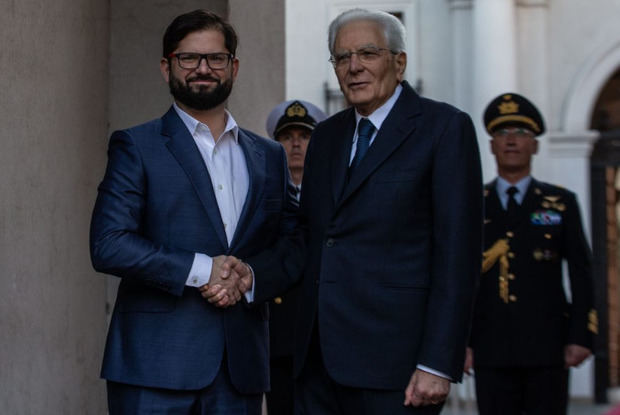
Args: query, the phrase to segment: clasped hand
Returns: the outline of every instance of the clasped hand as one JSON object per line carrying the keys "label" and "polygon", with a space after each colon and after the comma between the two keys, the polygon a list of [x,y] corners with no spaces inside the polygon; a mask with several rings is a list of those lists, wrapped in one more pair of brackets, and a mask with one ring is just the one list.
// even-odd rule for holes
{"label": "clasped hand", "polygon": [[218,307],[225,308],[236,304],[248,290],[252,289],[253,279],[252,272],[249,266],[237,258],[232,256],[226,256],[222,255],[213,258],[213,264],[209,283],[199,287],[200,292],[203,298],[207,299],[210,303]]}

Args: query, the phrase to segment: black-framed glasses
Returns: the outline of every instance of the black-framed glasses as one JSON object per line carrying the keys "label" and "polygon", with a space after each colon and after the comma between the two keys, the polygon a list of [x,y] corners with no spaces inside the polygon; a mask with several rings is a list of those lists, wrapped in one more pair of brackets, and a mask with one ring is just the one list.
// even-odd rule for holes
{"label": "black-framed glasses", "polygon": [[211,53],[203,54],[187,52],[183,52],[181,53],[172,53],[168,55],[168,58],[177,58],[178,63],[181,68],[191,70],[197,69],[200,65],[203,59],[206,61],[208,67],[213,70],[218,70],[225,69],[234,57],[232,54],[223,52],[217,53]]}
{"label": "black-framed glasses", "polygon": [[350,63],[352,55],[357,55],[357,56],[361,63],[369,64],[374,62],[381,56],[382,52],[387,51],[393,54],[398,54],[398,52],[393,51],[387,48],[382,48],[376,47],[368,46],[359,49],[355,51],[336,54],[332,55],[329,60],[335,68],[339,69],[348,66]]}

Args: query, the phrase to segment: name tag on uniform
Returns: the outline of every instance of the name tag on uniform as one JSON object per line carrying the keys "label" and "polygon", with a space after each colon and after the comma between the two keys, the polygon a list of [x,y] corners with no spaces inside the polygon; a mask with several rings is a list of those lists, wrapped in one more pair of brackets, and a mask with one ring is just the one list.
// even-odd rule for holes
{"label": "name tag on uniform", "polygon": [[537,210],[530,215],[531,223],[535,225],[558,225],[562,223],[562,218],[560,214],[555,211],[551,210]]}

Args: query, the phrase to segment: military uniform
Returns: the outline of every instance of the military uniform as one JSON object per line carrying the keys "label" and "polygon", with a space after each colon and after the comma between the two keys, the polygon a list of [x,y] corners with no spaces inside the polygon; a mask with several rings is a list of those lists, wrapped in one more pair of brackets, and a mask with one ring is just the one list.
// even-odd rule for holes
{"label": "military uniform", "polygon": [[[293,378],[294,334],[294,326],[298,305],[298,288],[295,287],[283,295],[275,298],[270,303],[270,319],[269,323],[270,337],[270,366],[271,390],[267,394],[267,406],[269,415],[292,415],[294,403],[293,396],[294,383]],[[317,123],[325,119],[326,115],[318,107],[306,101],[298,100],[289,100],[281,103],[274,108],[269,115],[266,124],[266,129],[271,138],[277,139],[279,133],[289,127],[301,127],[312,131]],[[300,188],[296,186],[298,201]]]}
{"label": "military uniform", "polygon": [[[470,344],[474,350],[476,366],[508,367],[517,366],[564,366],[563,347],[567,344],[577,344],[592,349],[592,334],[596,329],[596,319],[593,312],[592,283],[590,272],[590,252],[582,229],[579,209],[574,194],[568,190],[532,179],[519,210],[516,224],[512,227],[508,226],[506,213],[497,194],[495,180],[485,186],[485,218],[484,225],[485,247],[484,261],[487,269],[482,275],[475,310]],[[566,259],[568,264],[572,302],[567,301],[562,280],[562,259]]]}
{"label": "military uniform", "polygon": [[[576,197],[573,193],[560,187],[538,181],[528,176],[531,158],[538,148],[534,136],[543,134],[545,130],[542,117],[534,105],[523,96],[507,92],[497,97],[488,105],[484,115],[485,128],[493,138],[491,147],[497,161],[499,171],[511,176],[512,182],[497,179],[485,186],[484,248],[482,274],[474,312],[470,342],[472,349],[479,411],[481,415],[562,415],[566,414],[568,395],[568,371],[565,367],[565,345],[578,345],[592,350],[593,335],[597,330],[597,318],[593,306],[593,284],[590,271],[591,253],[585,238]],[[570,281],[570,298],[566,295],[563,280],[563,260],[567,261]],[[519,205],[515,196],[519,186],[524,195]],[[504,198],[504,206],[498,193],[500,188]]]}

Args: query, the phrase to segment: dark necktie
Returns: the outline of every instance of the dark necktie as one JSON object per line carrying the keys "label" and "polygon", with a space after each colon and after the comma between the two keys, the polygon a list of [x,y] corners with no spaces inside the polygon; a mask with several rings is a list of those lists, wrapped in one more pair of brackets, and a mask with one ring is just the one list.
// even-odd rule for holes
{"label": "dark necktie", "polygon": [[516,224],[516,220],[518,215],[519,206],[514,196],[519,190],[515,186],[511,186],[505,191],[508,195],[507,212],[506,210],[508,222],[509,226],[513,226]]}
{"label": "dark necktie", "polygon": [[365,155],[368,150],[370,142],[370,139],[375,129],[372,123],[366,118],[362,118],[358,124],[358,135],[356,152],[352,162],[350,168],[353,169],[358,166],[362,159]]}

